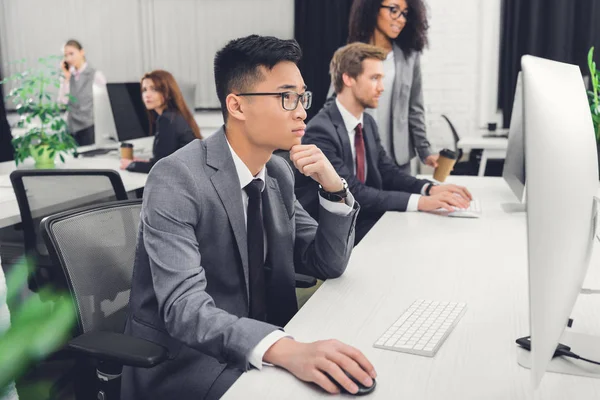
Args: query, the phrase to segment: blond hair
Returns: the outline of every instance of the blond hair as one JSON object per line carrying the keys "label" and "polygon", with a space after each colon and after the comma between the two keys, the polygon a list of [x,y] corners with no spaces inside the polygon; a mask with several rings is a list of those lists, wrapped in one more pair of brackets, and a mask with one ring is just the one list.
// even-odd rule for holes
{"label": "blond hair", "polygon": [[353,42],[337,50],[334,54],[330,63],[330,76],[336,93],[340,93],[344,87],[343,74],[346,74],[352,78],[356,78],[363,72],[362,61],[366,59],[376,59],[381,61],[385,60],[387,55],[384,50],[375,46],[359,42]]}

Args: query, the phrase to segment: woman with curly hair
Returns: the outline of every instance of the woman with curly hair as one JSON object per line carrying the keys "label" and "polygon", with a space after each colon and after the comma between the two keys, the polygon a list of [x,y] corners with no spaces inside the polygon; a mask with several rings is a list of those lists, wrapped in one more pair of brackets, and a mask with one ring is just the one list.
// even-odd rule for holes
{"label": "woman with curly hair", "polygon": [[436,168],[438,155],[431,152],[430,144],[427,139],[423,100],[420,54],[427,44],[427,35],[428,25],[426,8],[423,0],[354,0],[350,14],[348,43],[361,42],[371,44],[383,49],[388,53],[384,63],[383,92],[380,98],[378,108],[367,110],[377,122],[381,142],[387,153],[407,174],[411,173],[410,162],[418,154],[422,162]]}

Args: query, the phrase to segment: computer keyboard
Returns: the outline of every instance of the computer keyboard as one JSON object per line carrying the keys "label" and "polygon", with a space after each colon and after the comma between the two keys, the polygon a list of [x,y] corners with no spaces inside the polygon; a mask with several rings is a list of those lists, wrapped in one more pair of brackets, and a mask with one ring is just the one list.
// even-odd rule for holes
{"label": "computer keyboard", "polygon": [[84,151],[78,152],[76,154],[84,157],[90,157],[100,155],[104,155],[117,150],[116,148],[98,148],[94,149]]}
{"label": "computer keyboard", "polygon": [[455,211],[447,213],[451,217],[474,218],[479,218],[482,212],[481,209],[481,205],[478,199],[472,199],[468,208],[462,209],[455,207],[454,208]]}
{"label": "computer keyboard", "polygon": [[464,314],[466,307],[465,303],[431,301],[419,299],[415,301],[385,333],[374,343],[374,347],[384,349],[431,357],[435,355],[456,324]]}

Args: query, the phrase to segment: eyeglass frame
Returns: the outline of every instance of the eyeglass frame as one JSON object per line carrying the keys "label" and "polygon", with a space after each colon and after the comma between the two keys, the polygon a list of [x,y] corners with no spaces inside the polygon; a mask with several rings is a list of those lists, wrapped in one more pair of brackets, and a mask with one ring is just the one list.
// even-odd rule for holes
{"label": "eyeglass frame", "polygon": [[[310,102],[307,108],[303,106],[305,110],[309,110],[312,105],[312,91],[306,91],[302,94],[292,91],[286,91],[284,92],[266,92],[244,93],[239,93],[234,95],[239,96],[273,96],[277,95],[281,97],[281,104],[283,109],[287,111],[293,111],[297,109],[299,103],[301,98],[308,94],[309,94]],[[284,104],[285,102],[284,96],[287,94],[294,94],[298,97],[295,105],[293,109],[287,109]]]}
{"label": "eyeglass frame", "polygon": [[404,17],[405,21],[408,21],[409,12],[408,9],[404,11],[400,11],[400,14],[396,17],[394,18],[392,14],[394,8],[400,10],[400,7],[393,5],[395,6],[392,6],[380,5],[380,8],[387,8],[389,12],[390,18],[394,19],[392,20],[396,20],[398,19],[402,16]]}

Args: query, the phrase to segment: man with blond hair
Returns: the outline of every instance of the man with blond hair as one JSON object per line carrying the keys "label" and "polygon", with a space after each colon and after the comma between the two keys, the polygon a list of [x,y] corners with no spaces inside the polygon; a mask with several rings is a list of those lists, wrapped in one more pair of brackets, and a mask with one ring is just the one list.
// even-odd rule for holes
{"label": "man with blond hair", "polygon": [[[355,245],[361,240],[380,217],[387,211],[432,211],[442,208],[452,211],[454,207],[467,208],[472,197],[467,189],[456,185],[435,185],[431,181],[418,179],[403,172],[382,147],[375,120],[364,112],[367,108],[377,108],[383,89],[383,61],[386,56],[385,50],[356,41],[337,50],[330,63],[330,74],[336,94],[336,100],[323,108],[308,124],[301,143],[315,145],[322,150],[340,176],[346,180],[351,192],[362,207],[356,225]],[[318,219],[318,200],[315,195],[314,183],[297,173],[295,194],[303,206],[314,218]]]}

